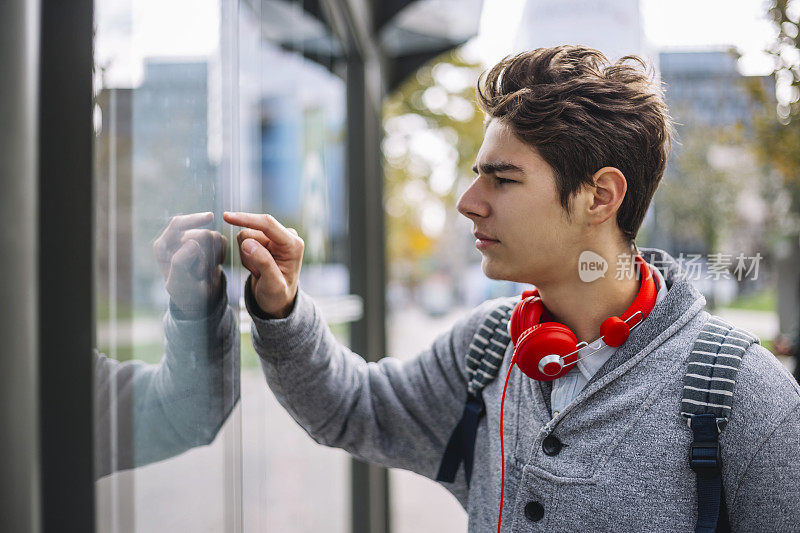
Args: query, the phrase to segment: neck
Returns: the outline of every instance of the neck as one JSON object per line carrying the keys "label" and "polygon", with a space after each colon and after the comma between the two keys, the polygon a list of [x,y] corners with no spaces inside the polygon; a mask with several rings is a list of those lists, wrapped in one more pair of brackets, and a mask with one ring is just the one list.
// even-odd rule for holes
{"label": "neck", "polygon": [[[626,250],[617,254],[604,255],[610,266],[604,277],[591,282],[583,282],[578,276],[578,264],[577,257],[570,271],[575,274],[567,279],[537,286],[542,302],[556,321],[568,327],[576,334],[578,341],[593,342],[600,337],[600,328],[604,320],[611,316],[620,316],[630,307],[637,295],[640,287],[640,280],[635,274],[634,252]],[[618,270],[617,259],[620,255],[628,256],[631,260],[624,265],[631,267],[623,273]]]}

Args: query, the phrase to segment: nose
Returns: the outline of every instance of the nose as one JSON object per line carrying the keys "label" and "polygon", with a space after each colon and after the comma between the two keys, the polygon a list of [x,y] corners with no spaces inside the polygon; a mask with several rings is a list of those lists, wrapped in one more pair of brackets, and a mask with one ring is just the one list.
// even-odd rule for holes
{"label": "nose", "polygon": [[482,180],[478,177],[461,196],[457,204],[457,209],[459,213],[470,219],[478,217],[487,217],[490,212],[490,207],[481,191],[481,184]]}

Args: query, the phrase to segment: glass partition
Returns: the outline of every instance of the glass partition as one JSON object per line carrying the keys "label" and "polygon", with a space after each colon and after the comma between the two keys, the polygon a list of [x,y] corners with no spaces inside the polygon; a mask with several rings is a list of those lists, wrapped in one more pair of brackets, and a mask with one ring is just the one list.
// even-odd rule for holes
{"label": "glass partition", "polygon": [[247,531],[344,532],[349,525],[350,495],[349,456],[317,445],[300,429],[269,392],[250,341],[250,323],[242,298],[247,271],[240,266],[235,229],[221,221],[224,210],[270,213],[296,230],[307,243],[300,285],[316,299],[336,335],[346,343],[349,322],[360,317],[360,300],[348,295],[346,190],[344,168],[345,82],[332,72],[337,45],[320,21],[305,12],[301,2],[217,0],[160,2],[149,0],[97,0],[95,15],[95,285],[96,305],[95,402],[96,510],[98,531],[193,532]]}
{"label": "glass partition", "polygon": [[95,92],[95,180],[96,264],[95,443],[96,509],[98,531],[241,531],[241,483],[240,336],[237,317],[239,284],[230,248],[231,228],[223,226],[221,209],[236,202],[238,178],[235,172],[234,140],[221,117],[231,109],[231,79],[224,77],[225,57],[233,43],[220,38],[230,18],[230,6],[218,1],[158,3],[144,0],[96,1]]}

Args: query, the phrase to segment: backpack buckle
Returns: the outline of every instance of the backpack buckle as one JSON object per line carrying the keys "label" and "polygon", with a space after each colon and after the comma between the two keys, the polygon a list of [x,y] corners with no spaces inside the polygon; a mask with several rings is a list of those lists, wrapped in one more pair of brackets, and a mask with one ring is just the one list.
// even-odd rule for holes
{"label": "backpack buckle", "polygon": [[719,442],[695,442],[691,444],[690,466],[695,473],[700,476],[709,478],[719,476],[721,472],[721,459]]}

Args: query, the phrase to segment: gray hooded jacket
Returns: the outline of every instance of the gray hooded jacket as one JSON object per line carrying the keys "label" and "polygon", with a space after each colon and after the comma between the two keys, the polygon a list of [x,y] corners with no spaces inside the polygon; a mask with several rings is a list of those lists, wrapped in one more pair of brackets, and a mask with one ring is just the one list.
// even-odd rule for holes
{"label": "gray hooded jacket", "polygon": [[[702,309],[706,301],[684,276],[670,256],[658,250],[642,250],[645,259],[663,272],[669,290],[667,296],[567,407],[551,419],[547,387],[514,370],[509,381],[504,417],[506,474],[503,531],[693,531],[697,514],[695,476],[688,463],[691,432],[679,414],[683,380],[692,344],[709,315]],[[361,459],[435,478],[447,440],[461,415],[466,397],[465,354],[474,334],[488,312],[500,304],[516,299],[497,299],[483,303],[411,361],[388,358],[369,364],[335,340],[310,297],[300,290],[291,314],[285,319],[263,319],[246,284],[246,306],[253,317],[253,342],[268,382],[279,401],[318,443],[344,449]],[[745,353],[739,372],[730,421],[721,438],[724,489],[733,531],[800,531],[800,387],[774,356],[757,343]],[[461,468],[455,482],[443,484],[469,512],[469,532],[496,531],[500,490],[499,408],[504,379],[497,378],[482,391],[487,410],[478,427],[472,481],[468,487]],[[543,440],[552,434],[564,445],[556,455],[543,453]],[[505,376],[514,348],[509,345],[499,376]]]}

